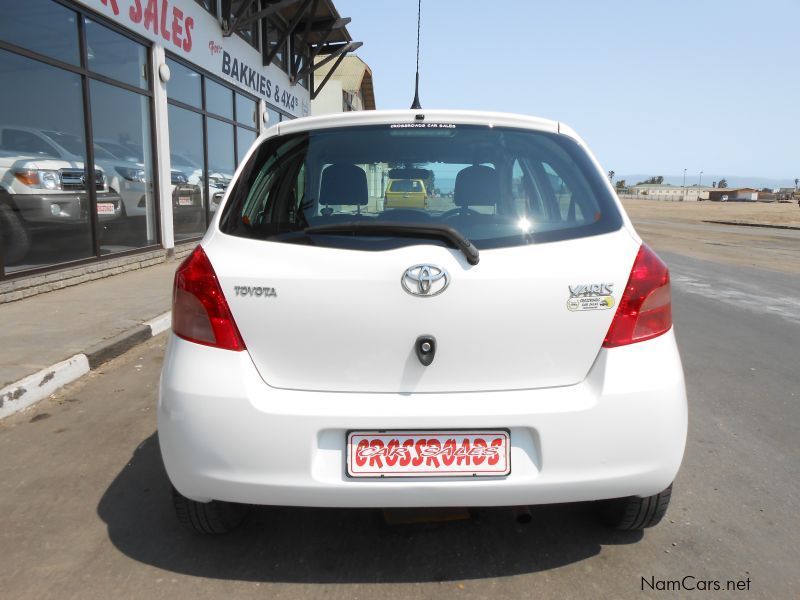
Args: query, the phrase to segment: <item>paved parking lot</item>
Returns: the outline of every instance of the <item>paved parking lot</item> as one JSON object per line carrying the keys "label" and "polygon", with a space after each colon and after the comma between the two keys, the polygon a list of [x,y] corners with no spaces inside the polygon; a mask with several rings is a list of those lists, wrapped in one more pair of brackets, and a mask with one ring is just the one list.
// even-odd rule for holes
{"label": "paved parking lot", "polygon": [[[169,502],[169,487],[159,456],[154,414],[158,373],[166,339],[160,335],[24,413],[0,423],[0,596],[11,598],[120,597],[177,598],[258,597],[281,598],[568,598],[632,598],[675,579],[697,587],[707,580],[750,587],[736,595],[757,598],[797,598],[800,591],[800,523],[800,452],[796,443],[800,409],[797,366],[800,335],[800,282],[775,270],[757,269],[733,261],[711,262],[683,254],[653,237],[673,270],[676,330],[685,366],[690,402],[690,435],[685,459],[666,520],[642,535],[611,532],[596,524],[587,505],[535,507],[530,524],[519,524],[507,509],[475,509],[468,520],[389,526],[380,511],[260,508],[240,532],[214,539],[196,537],[177,526]],[[709,597],[708,591],[673,595]]]}

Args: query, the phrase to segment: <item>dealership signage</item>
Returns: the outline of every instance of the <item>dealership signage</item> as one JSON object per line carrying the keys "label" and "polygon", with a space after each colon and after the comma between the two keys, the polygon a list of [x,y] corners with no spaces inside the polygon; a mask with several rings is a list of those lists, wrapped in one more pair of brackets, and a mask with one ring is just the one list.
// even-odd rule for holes
{"label": "dealership signage", "polygon": [[79,0],[84,4],[125,27],[162,46],[167,50],[239,87],[265,99],[269,103],[295,116],[304,116],[308,114],[309,92],[301,86],[290,84],[287,74],[275,66],[261,66],[262,58],[260,53],[236,35],[223,38],[220,23],[193,0]]}

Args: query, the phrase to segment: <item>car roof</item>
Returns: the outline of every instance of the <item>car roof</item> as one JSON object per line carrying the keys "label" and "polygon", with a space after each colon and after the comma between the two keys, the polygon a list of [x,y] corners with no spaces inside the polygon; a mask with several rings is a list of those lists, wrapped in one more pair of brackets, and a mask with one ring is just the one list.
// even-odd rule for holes
{"label": "car roof", "polygon": [[443,123],[470,124],[522,128],[555,133],[566,133],[576,138],[572,130],[555,121],[538,117],[510,113],[463,110],[444,110],[440,109],[428,110],[391,110],[357,111],[321,116],[300,118],[281,122],[276,125],[279,135],[298,132],[340,127],[409,123]]}

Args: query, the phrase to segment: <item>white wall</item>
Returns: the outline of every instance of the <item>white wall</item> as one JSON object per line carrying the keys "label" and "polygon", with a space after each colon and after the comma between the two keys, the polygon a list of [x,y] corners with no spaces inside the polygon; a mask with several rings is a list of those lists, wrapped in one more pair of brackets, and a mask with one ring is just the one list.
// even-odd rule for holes
{"label": "white wall", "polygon": [[325,85],[317,97],[311,101],[311,115],[314,116],[329,114],[341,113],[343,106],[343,92],[341,82],[331,78]]}

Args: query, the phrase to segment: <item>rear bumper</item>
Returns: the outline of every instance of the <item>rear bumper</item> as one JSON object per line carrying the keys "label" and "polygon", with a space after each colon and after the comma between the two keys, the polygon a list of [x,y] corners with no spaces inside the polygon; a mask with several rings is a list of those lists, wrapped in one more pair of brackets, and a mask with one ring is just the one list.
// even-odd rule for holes
{"label": "rear bumper", "polygon": [[[160,447],[170,480],[183,495],[201,501],[214,499],[256,504],[330,507],[495,506],[568,502],[657,493],[672,483],[682,461],[687,429],[687,407],[683,373],[672,330],[659,338],[625,347],[601,351],[587,378],[578,385],[558,388],[484,393],[414,394],[325,393],[276,389],[264,384],[246,352],[236,353],[196,345],[172,336],[162,374],[158,412]],[[350,479],[345,475],[346,431],[388,429],[445,430],[453,428],[511,430],[511,474],[497,478],[397,479]]]}

